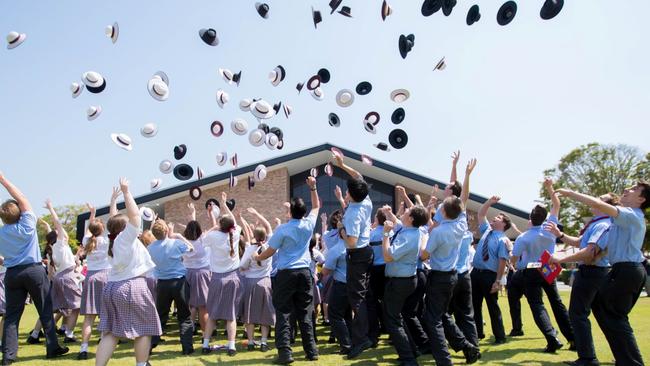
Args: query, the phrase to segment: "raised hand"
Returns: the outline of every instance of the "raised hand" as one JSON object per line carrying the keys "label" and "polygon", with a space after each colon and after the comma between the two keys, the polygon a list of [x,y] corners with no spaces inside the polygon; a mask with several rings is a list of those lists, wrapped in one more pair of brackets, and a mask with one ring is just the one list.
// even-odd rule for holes
{"label": "raised hand", "polygon": [[250,208],[247,208],[247,212],[253,215],[258,215],[258,213],[256,209],[252,207],[248,207]]}
{"label": "raised hand", "polygon": [[475,168],[477,163],[477,159],[475,158],[473,158],[469,160],[466,168],[466,174],[471,174],[474,169]]}
{"label": "raised hand", "polygon": [[460,157],[460,150],[458,150],[454,152],[453,151],[451,156],[452,160],[452,162],[455,166],[458,162]]}
{"label": "raised hand", "polygon": [[122,177],[119,182],[120,186],[120,190],[124,193],[127,193],[129,189],[129,182],[126,178]]}
{"label": "raised hand", "polygon": [[491,205],[495,204],[499,202],[501,198],[498,196],[493,196],[491,197],[490,197],[488,201],[490,204]]}
{"label": "raised hand", "polygon": [[383,230],[386,234],[387,233],[394,229],[395,224],[391,221],[389,220],[386,220],[384,223]]}
{"label": "raised hand", "polygon": [[398,194],[405,196],[406,195],[406,191],[404,187],[399,185],[397,185],[396,187],[395,185],[395,190],[396,190]]}
{"label": "raised hand", "polygon": [[316,179],[314,177],[310,176],[306,178],[306,181],[307,185],[311,188],[309,189],[314,189],[316,185]]}
{"label": "raised hand", "polygon": [[555,236],[558,237],[562,235],[562,233],[558,227],[554,222],[548,221],[544,226],[544,230],[548,231],[549,232]]}
{"label": "raised hand", "polygon": [[334,161],[336,166],[341,167],[343,166],[343,156],[341,155],[332,153],[332,158]]}
{"label": "raised hand", "polygon": [[50,198],[46,199],[44,207],[45,208],[49,210],[53,209],[52,208],[52,204],[50,199],[48,199]]}
{"label": "raised hand", "polygon": [[119,187],[113,187],[112,192],[111,199],[112,201],[116,201],[122,193]]}
{"label": "raised hand", "polygon": [[326,223],[328,218],[327,214],[325,213],[321,213],[320,218],[323,223]]}
{"label": "raised hand", "polygon": [[227,199],[227,193],[225,192],[221,192],[221,193],[220,197],[222,202],[225,203]]}

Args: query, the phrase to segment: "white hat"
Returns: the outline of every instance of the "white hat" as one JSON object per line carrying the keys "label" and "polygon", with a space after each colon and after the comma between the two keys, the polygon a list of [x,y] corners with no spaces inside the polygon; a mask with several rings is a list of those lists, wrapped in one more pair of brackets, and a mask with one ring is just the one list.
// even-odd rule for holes
{"label": "white hat", "polygon": [[237,184],[238,182],[238,178],[231,173],[230,175],[229,182],[229,186],[230,188],[234,188]]}
{"label": "white hat", "polygon": [[168,174],[172,172],[174,168],[174,165],[172,161],[168,160],[163,160],[159,165],[159,170],[164,174]]}
{"label": "white hat", "polygon": [[378,113],[373,111],[374,112],[370,112],[365,116],[363,121],[364,127],[367,131],[374,134],[377,132],[376,127],[380,120],[380,117]]}
{"label": "white hat", "polygon": [[102,110],[101,106],[97,105],[99,106],[90,106],[87,110],[87,117],[88,121],[90,121],[94,120],[101,114]]}
{"label": "white hat", "polygon": [[236,74],[233,74],[232,70],[220,68],[219,67],[218,72],[228,84],[236,83],[238,86],[240,81],[241,75],[241,71]]}
{"label": "white hat", "polygon": [[157,71],[152,77],[152,79],[159,79],[169,86],[169,78],[167,74],[165,72],[161,71]]}
{"label": "white hat", "polygon": [[12,31],[7,35],[6,39],[8,43],[7,45],[7,49],[12,49],[18,46],[24,42],[26,38],[27,37],[25,33],[20,33],[13,31]]}
{"label": "white hat", "polygon": [[235,154],[233,154],[230,160],[232,165],[232,166],[236,168],[238,165],[238,157],[236,152]]}
{"label": "white hat", "polygon": [[250,107],[252,103],[253,102],[249,99],[242,99],[239,104],[240,111],[241,110],[245,112],[246,112],[250,111]]}
{"label": "white hat", "polygon": [[212,135],[216,137],[220,137],[223,134],[224,130],[223,124],[219,121],[213,121],[211,125],[211,131]]}
{"label": "white hat", "polygon": [[155,99],[159,101],[164,101],[168,99],[169,95],[169,88],[167,83],[160,77],[154,76],[148,81],[147,88],[151,96]]}
{"label": "white hat", "polygon": [[142,220],[149,222],[153,221],[155,214],[153,210],[151,208],[147,207],[141,207],[139,211],[140,211],[140,213]]}
{"label": "white hat", "polygon": [[106,85],[106,80],[102,75],[97,72],[93,71],[89,71],[82,74],[82,81],[85,85],[88,91],[92,93],[100,93],[105,89]]}
{"label": "white hat", "polygon": [[373,161],[372,160],[368,155],[362,154],[361,155],[361,160],[363,164],[371,166],[373,165]]}
{"label": "white hat", "polygon": [[205,174],[203,170],[198,166],[197,167],[197,179],[199,179],[199,180],[203,178]]}
{"label": "white hat", "polygon": [[190,188],[189,193],[190,198],[195,201],[200,199],[202,195],[202,191],[200,187],[198,186],[194,186]]}
{"label": "white hat", "polygon": [[288,119],[291,114],[293,110],[293,108],[285,103],[283,106],[283,110],[286,118]]}
{"label": "white hat", "polygon": [[333,176],[333,168],[331,164],[331,163],[328,162],[325,166],[324,169],[325,174],[328,176]]}
{"label": "white hat", "polygon": [[256,118],[261,119],[268,119],[274,116],[275,112],[271,105],[267,102],[263,100],[258,101],[254,102],[250,105],[250,111]]}
{"label": "white hat", "polygon": [[84,85],[76,82],[73,82],[70,87],[70,89],[72,93],[72,97],[75,98],[79,96],[82,92],[84,89]]}
{"label": "white hat", "polygon": [[112,39],[112,43],[116,43],[117,40],[119,35],[119,27],[117,22],[116,22],[111,25],[106,26],[105,31],[106,36]]}
{"label": "white hat", "polygon": [[310,176],[314,178],[316,178],[318,175],[318,169],[316,168],[311,168],[310,171]]}
{"label": "white hat", "polygon": [[404,89],[396,89],[391,92],[390,96],[391,100],[397,103],[400,103],[405,101],[410,97],[410,93],[408,90]]}
{"label": "white hat", "polygon": [[243,119],[239,118],[234,120],[231,123],[231,128],[235,134],[240,135],[244,135],[247,133],[248,129],[248,125],[246,121]]}
{"label": "white hat", "polygon": [[310,93],[315,100],[322,101],[324,98],[324,93],[320,87],[318,87],[316,88],[310,92]]}
{"label": "white hat", "polygon": [[158,178],[155,178],[150,181],[150,188],[152,192],[158,191],[162,184],[162,180]]}
{"label": "white hat", "polygon": [[271,82],[273,86],[275,86],[279,85],[281,81],[283,81],[286,75],[285,69],[280,65],[278,65],[270,72],[268,77]]}
{"label": "white hat", "polygon": [[229,99],[229,97],[228,93],[220,89],[219,89],[216,94],[216,97],[217,103],[219,106],[219,107],[223,108],[226,103],[228,103]]}
{"label": "white hat", "polygon": [[156,124],[152,123],[146,123],[140,130],[140,132],[143,137],[150,138],[156,136],[156,135],[158,131]]}
{"label": "white hat", "polygon": [[221,166],[225,165],[226,164],[228,160],[228,156],[226,152],[221,152],[216,155],[217,164]]}
{"label": "white hat", "polygon": [[354,94],[351,90],[347,89],[342,89],[337,93],[336,98],[336,103],[341,107],[348,107],[353,104],[354,100]]}
{"label": "white hat", "polygon": [[267,170],[265,166],[261,164],[255,168],[254,175],[254,177],[256,181],[260,182],[265,179],[265,178],[267,175]]}
{"label": "white hat", "polygon": [[266,135],[264,131],[258,128],[253,130],[249,133],[249,140],[250,144],[257,147],[263,145],[265,142]]}
{"label": "white hat", "polygon": [[133,147],[131,141],[130,137],[128,135],[121,133],[117,134],[112,132],[111,137],[111,138],[115,144],[116,144],[121,148],[128,151],[131,151]]}
{"label": "white hat", "polygon": [[317,75],[313,75],[307,82],[307,89],[311,91],[321,86],[321,81],[320,76]]}
{"label": "white hat", "polygon": [[271,150],[275,150],[277,148],[279,141],[279,140],[278,136],[274,133],[270,133],[266,135],[266,139],[265,143],[267,147]]}

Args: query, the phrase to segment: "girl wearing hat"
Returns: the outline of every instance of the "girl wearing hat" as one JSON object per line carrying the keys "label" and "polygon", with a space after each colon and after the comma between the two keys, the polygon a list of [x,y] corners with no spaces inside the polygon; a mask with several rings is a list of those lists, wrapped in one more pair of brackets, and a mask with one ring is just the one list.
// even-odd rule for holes
{"label": "girl wearing hat", "polygon": [[147,366],[151,344],[151,336],[158,336],[163,334],[153,298],[147,286],[144,274],[155,266],[147,250],[142,244],[138,238],[141,221],[139,210],[129,190],[129,183],[126,179],[120,178],[120,189],[123,195],[126,208],[126,214],[118,214],[110,218],[107,223],[109,243],[108,254],[112,266],[102,296],[102,306],[100,310],[100,321],[98,329],[102,334],[101,341],[98,347],[96,357],[96,365],[102,366],[107,364],[113,353],[119,338],[134,339],[134,349],[137,366]]}
{"label": "girl wearing hat", "polygon": [[225,320],[228,340],[227,351],[229,356],[234,356],[236,352],[235,344],[237,311],[240,297],[240,280],[238,276],[238,271],[240,263],[238,242],[240,235],[240,228],[236,224],[234,216],[226,204],[227,194],[222,191],[220,199],[220,206],[224,214],[220,217],[217,230],[210,231],[203,239],[203,244],[210,249],[211,253],[210,259],[212,272],[207,301],[209,316],[204,335],[202,350],[204,354],[210,353],[211,349],[209,343],[211,335],[216,325],[215,320]]}
{"label": "girl wearing hat", "polygon": [[64,316],[65,332],[65,336],[64,343],[71,343],[76,342],[73,332],[79,313],[81,302],[81,290],[75,270],[76,266],[76,258],[72,252],[68,242],[69,238],[60,221],[57,214],[52,205],[50,200],[48,199],[45,204],[50,213],[55,226],[56,234],[56,239],[52,246],[51,263],[54,269],[51,292],[53,305],[53,309]]}

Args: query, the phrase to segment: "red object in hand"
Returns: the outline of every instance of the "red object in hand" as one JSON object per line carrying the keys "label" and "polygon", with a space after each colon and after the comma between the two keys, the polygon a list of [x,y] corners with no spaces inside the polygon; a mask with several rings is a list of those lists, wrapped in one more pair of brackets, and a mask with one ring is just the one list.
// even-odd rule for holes
{"label": "red object in hand", "polygon": [[551,255],[546,249],[542,254],[540,258],[540,263],[541,261],[542,266],[538,269],[543,277],[547,283],[552,284],[555,280],[562,270],[562,267],[558,264],[550,264],[549,262]]}

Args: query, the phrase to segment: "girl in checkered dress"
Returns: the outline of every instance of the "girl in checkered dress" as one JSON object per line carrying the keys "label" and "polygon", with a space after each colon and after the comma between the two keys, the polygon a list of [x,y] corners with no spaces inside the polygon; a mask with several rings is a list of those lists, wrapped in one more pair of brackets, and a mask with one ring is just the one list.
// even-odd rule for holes
{"label": "girl in checkered dress", "polygon": [[155,266],[147,250],[138,238],[141,219],[138,208],[129,190],[128,181],[122,177],[120,181],[120,189],[124,197],[127,214],[117,214],[109,218],[107,225],[109,242],[108,253],[112,267],[102,295],[99,330],[102,334],[101,341],[97,350],[96,365],[106,365],[111,357],[116,346],[119,338],[134,339],[135,358],[138,366],[147,366],[151,344],[151,336],[158,336],[163,334],[153,298],[147,286],[144,274]]}

